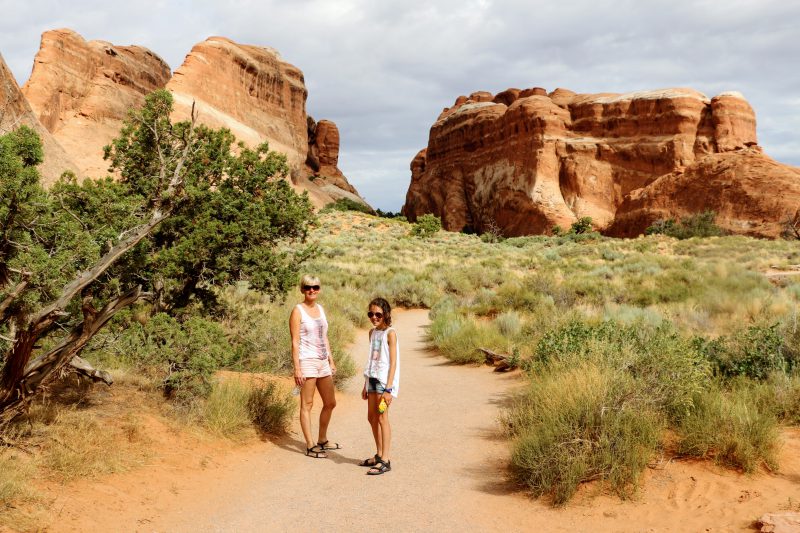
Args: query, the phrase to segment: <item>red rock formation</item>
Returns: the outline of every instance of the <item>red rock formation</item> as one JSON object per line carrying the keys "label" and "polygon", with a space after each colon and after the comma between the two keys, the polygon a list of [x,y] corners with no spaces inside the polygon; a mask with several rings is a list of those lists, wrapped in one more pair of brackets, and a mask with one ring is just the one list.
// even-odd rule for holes
{"label": "red rock formation", "polygon": [[[412,161],[412,178],[403,212],[412,220],[425,212],[441,216],[446,229],[460,230],[467,225],[479,231],[496,224],[508,236],[547,232],[555,225],[566,227],[582,216],[590,216],[599,229],[610,227],[627,195],[664,176],[690,168],[699,172],[698,180],[709,167],[695,163],[711,155],[735,151],[734,161],[742,149],[757,145],[753,108],[737,93],[724,93],[711,100],[691,89],[670,89],[619,94],[582,95],[560,88],[547,95],[541,87],[527,90],[509,89],[489,98],[484,92],[458,98],[454,106],[444,110],[431,129],[428,147]],[[743,227],[739,221],[731,219],[721,223],[730,229]],[[634,231],[633,214],[625,230],[615,229],[620,234]],[[642,204],[630,204],[627,213],[642,208]],[[763,187],[768,188],[769,176],[761,177]],[[794,172],[789,169],[786,179],[788,185]],[[783,216],[773,209],[773,220]],[[751,185],[752,193],[759,187]]]}
{"label": "red rock formation", "polygon": [[193,101],[199,113],[199,121],[211,127],[227,127],[240,140],[253,147],[267,140],[271,149],[287,155],[295,188],[309,191],[312,201],[319,206],[342,197],[364,202],[338,168],[339,133],[333,122],[308,120],[305,107],[307,94],[302,71],[281,60],[277,52],[268,48],[238,44],[221,37],[213,37],[195,46],[172,77],[166,63],[147,49],[135,46],[117,46],[101,41],[86,41],[71,29],[44,32],[31,77],[23,90],[40,120],[77,164],[81,175],[100,176],[106,173],[108,165],[102,158],[104,146],[117,136],[123,120],[130,108],[141,106],[147,93],[166,86],[175,97],[174,119],[187,120]]}
{"label": "red rock formation", "polygon": [[338,167],[338,160],[340,137],[338,128],[334,122],[326,120],[321,120],[317,123],[309,115],[308,120],[308,150],[306,165],[314,179],[315,186],[324,187],[332,186],[351,193],[357,195],[357,191],[346,179]]}
{"label": "red rock formation", "polygon": [[65,171],[77,172],[77,167],[66,152],[41,123],[23,94],[14,77],[1,56],[0,57],[0,134],[4,134],[21,125],[29,126],[37,132],[42,140],[44,153],[44,161],[39,167],[42,183],[46,185],[55,181]]}
{"label": "red rock formation", "polygon": [[165,86],[170,77],[170,67],[159,57],[147,49],[139,46],[117,46],[104,41],[87,41],[74,31],[65,28],[43,33],[31,76],[23,88],[23,92],[42,123],[60,143],[78,166],[80,177],[89,176],[98,177],[107,173],[108,163],[103,160],[103,147],[116,137],[128,110],[143,105],[145,94]]}
{"label": "red rock formation", "polygon": [[187,119],[193,100],[199,113],[199,121],[213,127],[228,127],[237,138],[252,146],[268,141],[271,149],[286,154],[293,171],[293,184],[299,189],[308,190],[314,203],[320,206],[342,197],[363,201],[338,168],[339,132],[331,121],[315,122],[307,116],[305,107],[307,95],[303,74],[297,67],[283,61],[275,50],[263,47],[239,44],[222,37],[212,37],[194,46],[166,87],[174,94],[176,109],[174,115],[176,119]]}
{"label": "red rock formation", "polygon": [[686,168],[661,176],[647,186],[631,192],[617,210],[615,220],[607,229],[607,234],[619,237],[633,237],[639,235],[656,220],[672,218],[676,219],[711,209],[717,214],[716,224],[732,233],[760,237],[779,237],[784,228],[784,222],[800,217],[800,169],[778,163],[754,148],[735,151],[707,155]]}

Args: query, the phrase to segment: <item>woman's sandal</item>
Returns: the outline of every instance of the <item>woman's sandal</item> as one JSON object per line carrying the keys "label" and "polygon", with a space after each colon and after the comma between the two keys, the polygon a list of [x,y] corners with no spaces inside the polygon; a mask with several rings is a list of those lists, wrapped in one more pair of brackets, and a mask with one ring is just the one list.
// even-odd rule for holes
{"label": "woman's sandal", "polygon": [[325,448],[319,448],[319,444],[307,449],[306,455],[315,458],[327,458],[328,456],[324,449]]}
{"label": "woman's sandal", "polygon": [[367,475],[380,475],[392,470],[391,469],[391,461],[383,461],[381,458],[378,463],[367,472]]}
{"label": "woman's sandal", "polygon": [[374,456],[366,459],[358,463],[359,466],[366,467],[375,467],[381,460],[380,456],[376,453]]}
{"label": "woman's sandal", "polygon": [[341,449],[341,446],[337,443],[332,444],[334,445],[329,446],[329,441],[327,440],[323,442],[318,442],[317,445],[319,447],[323,450],[325,451],[332,450],[337,450]]}

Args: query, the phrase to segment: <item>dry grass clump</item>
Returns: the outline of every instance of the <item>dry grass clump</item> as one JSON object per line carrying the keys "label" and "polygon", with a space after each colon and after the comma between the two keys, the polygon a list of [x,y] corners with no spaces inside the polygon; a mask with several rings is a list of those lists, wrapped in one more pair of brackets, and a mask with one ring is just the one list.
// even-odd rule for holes
{"label": "dry grass clump", "polygon": [[580,483],[594,479],[604,479],[620,496],[627,497],[635,492],[639,476],[658,446],[664,424],[662,416],[644,401],[634,379],[624,373],[587,362],[560,372],[548,372],[542,375],[534,375],[525,393],[514,402],[504,421],[513,437],[512,468],[517,481],[529,488],[534,496],[549,495],[556,506],[565,503],[575,492]]}
{"label": "dry grass clump", "polygon": [[241,438],[246,431],[252,427],[247,406],[250,390],[248,385],[235,380],[231,380],[220,383],[216,383],[213,387],[211,392],[201,407],[202,424],[210,431],[216,435],[231,438]]}
{"label": "dry grass clump", "polygon": [[762,464],[773,470],[778,468],[776,457],[777,439],[777,422],[774,416],[760,408],[746,396],[740,396],[732,392],[712,388],[696,396],[694,408],[681,421],[679,426],[680,436],[679,451],[684,454],[707,458],[713,458],[716,462],[741,469],[746,472],[753,472]]}
{"label": "dry grass clump", "polygon": [[41,461],[42,466],[62,480],[68,480],[124,471],[142,463],[147,456],[146,445],[142,441],[145,437],[140,429],[138,420],[133,416],[129,416],[119,425],[109,423],[92,412],[77,410],[60,411],[52,424],[47,429],[42,428],[37,431],[43,437]]}
{"label": "dry grass clump", "polygon": [[254,429],[266,434],[283,434],[289,425],[297,406],[297,400],[283,387],[275,381],[257,382],[244,382],[234,379],[215,384],[211,393],[200,408],[200,415],[204,426],[215,435],[233,439],[241,439]]}
{"label": "dry grass clump", "polygon": [[252,389],[247,400],[247,406],[250,418],[260,432],[264,433],[278,435],[286,432],[297,408],[297,402],[290,393],[273,381],[269,381],[262,386],[257,386]]}
{"label": "dry grass clump", "polygon": [[31,485],[31,480],[35,479],[37,472],[32,459],[15,450],[0,448],[0,530],[19,531],[33,531],[38,530],[40,519],[37,510],[21,509],[22,506],[28,507],[41,501],[41,496]]}

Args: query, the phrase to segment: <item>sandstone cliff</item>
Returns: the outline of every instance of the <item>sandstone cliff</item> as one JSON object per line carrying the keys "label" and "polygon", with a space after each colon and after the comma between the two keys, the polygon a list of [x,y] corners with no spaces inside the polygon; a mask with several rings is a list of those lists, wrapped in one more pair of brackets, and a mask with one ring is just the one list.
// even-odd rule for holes
{"label": "sandstone cliff", "polygon": [[70,155],[79,167],[79,176],[101,177],[107,173],[108,163],[103,160],[103,147],[116,137],[128,110],[143,105],[145,94],[166,86],[171,74],[169,66],[157,55],[145,48],[137,46],[119,46],[103,41],[87,41],[73,30],[59,29],[43,33],[40,48],[35,58],[31,76],[23,88],[23,92],[42,123]]}
{"label": "sandstone cliff", "polygon": [[228,127],[238,139],[252,146],[268,140],[271,149],[286,154],[293,171],[292,180],[296,188],[308,190],[315,205],[322,205],[343,196],[363,202],[338,168],[339,132],[331,121],[314,122],[306,113],[307,92],[302,71],[283,60],[275,50],[263,47],[239,44],[222,37],[212,37],[195,45],[166,86],[175,96],[175,119],[188,119],[192,101],[196,102],[200,122],[213,127]]}
{"label": "sandstone cliff", "polygon": [[[713,194],[702,186],[705,174],[715,168],[708,156],[730,154],[728,178],[749,175],[753,180],[740,198],[760,204],[751,214],[770,218],[771,222],[761,221],[745,230],[741,218],[724,219],[735,209],[725,207],[732,197],[723,200],[708,196],[690,202],[700,210],[719,206],[720,224],[734,231],[760,235],[774,235],[776,222],[798,206],[778,205],[765,192],[770,189],[770,175],[756,176],[753,164],[736,163],[758,151],[754,111],[739,93],[724,93],[712,99],[692,89],[669,89],[618,94],[579,94],[560,88],[548,94],[544,89],[508,89],[496,95],[480,92],[458,98],[453,107],[445,109],[431,128],[428,147],[419,153],[411,163],[412,178],[403,211],[411,220],[424,213],[438,214],[448,230],[460,230],[467,226],[479,231],[495,225],[507,236],[548,232],[555,224],[566,228],[579,217],[591,216],[597,227],[628,235],[638,234],[657,217],[695,212],[695,208],[673,209],[679,202],[650,203],[663,194],[676,193],[680,188],[666,186],[678,176],[695,176],[685,194]],[[791,179],[795,172],[758,155],[764,169],[785,169],[785,186],[800,192],[800,183]],[[628,195],[653,183],[650,194],[628,199]],[[614,223],[623,204],[627,223]]]}
{"label": "sandstone cliff", "polygon": [[364,202],[338,168],[339,130],[333,122],[323,120],[316,122],[305,114],[307,93],[302,72],[298,68],[283,61],[276,51],[268,48],[238,44],[224,37],[213,37],[194,46],[173,76],[167,64],[153,52],[138,46],[118,46],[102,41],[87,41],[72,30],[62,29],[44,32],[31,75],[23,90],[35,115],[77,166],[79,177],[98,177],[107,173],[108,164],[103,159],[103,147],[116,137],[129,108],[141,106],[147,93],[165,86],[175,97],[174,119],[187,119],[193,100],[199,113],[199,122],[215,128],[226,127],[240,140],[251,146],[267,141],[271,149],[285,154],[292,169],[291,182],[297,190],[308,190],[317,207],[342,197]]}
{"label": "sandstone cliff", "polygon": [[21,125],[27,125],[36,131],[42,140],[44,152],[44,161],[39,168],[42,181],[45,185],[52,183],[66,170],[77,172],[78,168],[60,145],[39,121],[37,116],[27,101],[10,70],[0,55],[0,134],[3,134]]}

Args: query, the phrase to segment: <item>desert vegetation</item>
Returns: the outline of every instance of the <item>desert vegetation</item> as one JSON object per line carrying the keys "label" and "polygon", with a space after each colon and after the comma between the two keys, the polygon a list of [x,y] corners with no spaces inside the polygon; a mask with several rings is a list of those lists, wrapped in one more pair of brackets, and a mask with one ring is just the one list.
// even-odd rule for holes
{"label": "desert vegetation", "polygon": [[[141,420],[126,415],[98,421],[99,409],[83,409],[95,381],[105,381],[156,401],[158,409],[173,419],[229,439],[253,432],[282,433],[293,413],[294,403],[278,376],[291,374],[287,319],[293,300],[287,297],[301,269],[321,276],[339,384],[357,372],[345,349],[356,327],[366,326],[363,304],[378,295],[398,306],[430,309],[429,341],[443,355],[456,363],[477,364],[485,359],[479,347],[506,355],[523,373],[522,387],[498,417],[512,447],[511,467],[518,484],[558,505],[568,501],[583,481],[599,480],[624,498],[636,493],[642,471],[660,457],[697,456],[748,472],[780,468],[775,455],[780,425],[800,423],[800,335],[797,318],[800,283],[772,283],[762,272],[792,268],[800,258],[796,243],[714,235],[713,216],[664,224],[650,236],[629,240],[604,239],[585,218],[555,235],[511,238],[443,232],[436,216],[420,217],[417,223],[371,215],[345,201],[314,215],[306,198],[294,194],[282,178],[287,171],[284,158],[264,147],[232,149],[231,133],[169,122],[169,94],[155,93],[143,110],[134,113],[106,155],[122,179],[80,182],[68,175],[48,191],[39,186],[35,169],[42,152],[34,133],[23,128],[0,137],[2,241],[0,245],[0,340],[3,358],[0,496],[4,505],[36,497],[29,480],[42,470],[62,480],[127,469],[145,459]],[[222,379],[222,371],[271,376],[263,380]],[[19,450],[40,447],[35,457]]]}
{"label": "desert vegetation", "polygon": [[592,231],[590,220],[555,235],[489,240],[463,233],[437,232],[424,236],[411,225],[364,216],[322,217],[313,235],[323,259],[314,264],[341,291],[365,302],[372,294],[384,294],[397,305],[431,308],[430,342],[454,363],[483,363],[485,356],[478,348],[505,354],[523,369],[525,384],[499,416],[512,446],[511,468],[518,482],[536,496],[547,496],[555,505],[568,501],[583,481],[600,480],[623,498],[635,494],[644,468],[666,458],[685,456],[705,458],[745,472],[781,468],[776,459],[780,424],[796,424],[800,389],[797,316],[799,285],[790,277],[774,284],[762,272],[792,268],[800,254],[792,243],[727,236],[691,238],[686,231],[713,229],[713,213],[677,224],[685,232],[675,237],[656,234],[633,240],[608,239]]}

